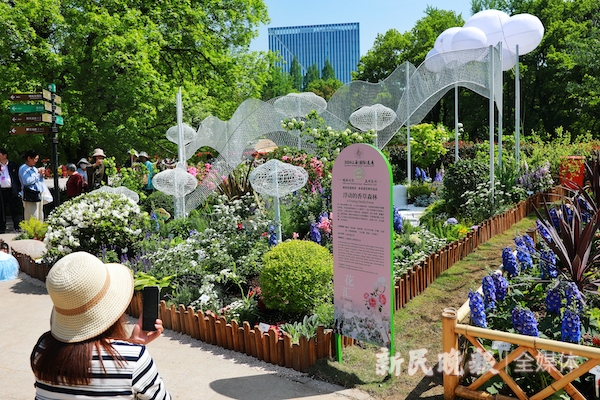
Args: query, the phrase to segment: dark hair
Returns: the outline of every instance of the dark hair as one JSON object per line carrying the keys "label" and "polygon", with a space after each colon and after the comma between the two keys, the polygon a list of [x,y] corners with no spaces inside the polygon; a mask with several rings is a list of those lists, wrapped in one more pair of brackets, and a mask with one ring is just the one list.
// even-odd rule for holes
{"label": "dark hair", "polygon": [[[37,379],[56,385],[64,384],[71,385],[86,385],[91,384],[93,351],[94,347],[99,355],[102,349],[112,357],[121,368],[126,361],[113,347],[109,339],[118,339],[125,340],[127,336],[126,330],[124,325],[126,321],[124,315],[103,333],[93,338],[78,343],[64,343],[53,337],[50,331],[43,334],[31,353],[30,360],[31,367]],[[100,357],[100,362],[106,375],[107,372]]]}
{"label": "dark hair", "polygon": [[34,158],[40,155],[39,154],[36,150],[28,150],[23,154],[23,158],[26,160],[29,158]]}
{"label": "dark hair", "polygon": [[9,254],[10,250],[10,249],[7,243],[3,241],[0,244],[0,250],[6,250]]}
{"label": "dark hair", "polygon": [[8,154],[6,149],[4,148],[0,148],[0,154],[6,155]]}

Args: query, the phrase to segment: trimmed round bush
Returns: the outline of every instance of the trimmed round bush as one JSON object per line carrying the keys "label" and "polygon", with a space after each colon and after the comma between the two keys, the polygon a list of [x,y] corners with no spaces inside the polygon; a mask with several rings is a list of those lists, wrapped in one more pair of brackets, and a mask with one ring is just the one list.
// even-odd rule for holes
{"label": "trimmed round bush", "polygon": [[329,302],[333,294],[333,257],[327,249],[311,241],[297,240],[291,240],[279,244],[268,251],[263,258],[263,267],[259,276],[259,280],[264,304],[271,309],[294,313],[309,313],[327,298]]}

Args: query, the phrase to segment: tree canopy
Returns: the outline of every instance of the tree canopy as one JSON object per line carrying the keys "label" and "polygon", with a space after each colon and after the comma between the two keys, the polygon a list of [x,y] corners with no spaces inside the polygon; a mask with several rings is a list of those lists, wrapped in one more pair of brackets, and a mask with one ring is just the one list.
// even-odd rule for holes
{"label": "tree canopy", "polygon": [[[184,119],[194,125],[210,114],[228,119],[242,101],[249,97],[259,97],[261,88],[269,77],[268,60],[265,54],[248,52],[249,41],[257,35],[257,26],[268,21],[266,8],[262,0],[201,0],[156,2],[147,0],[132,2],[105,0],[94,2],[82,0],[20,0],[0,3],[0,30],[3,38],[0,44],[0,95],[5,107],[10,93],[23,92],[38,92],[50,82],[55,83],[61,96],[65,124],[59,133],[61,162],[72,161],[88,155],[93,147],[103,147],[109,155],[123,156],[131,148],[150,152],[175,148],[165,138],[165,131],[175,123],[175,93],[182,87],[184,102]],[[38,135],[26,137],[8,137],[10,121],[6,107],[0,113],[0,132],[7,146],[17,152],[33,146],[43,154],[49,154],[49,139]]]}

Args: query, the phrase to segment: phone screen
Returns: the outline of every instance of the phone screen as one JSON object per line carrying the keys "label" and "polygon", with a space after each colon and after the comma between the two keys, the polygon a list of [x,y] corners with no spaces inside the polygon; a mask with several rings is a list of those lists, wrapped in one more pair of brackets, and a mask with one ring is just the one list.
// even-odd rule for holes
{"label": "phone screen", "polygon": [[160,290],[158,286],[145,286],[142,291],[143,297],[143,311],[142,330],[147,331],[156,331],[155,322],[158,317],[159,303],[159,296]]}

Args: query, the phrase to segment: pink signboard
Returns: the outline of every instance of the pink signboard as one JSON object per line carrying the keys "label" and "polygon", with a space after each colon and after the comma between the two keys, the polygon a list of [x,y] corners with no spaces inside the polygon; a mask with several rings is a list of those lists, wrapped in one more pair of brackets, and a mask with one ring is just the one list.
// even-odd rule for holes
{"label": "pink signboard", "polygon": [[375,147],[365,144],[354,144],[344,149],[335,160],[332,176],[333,232],[335,333],[383,346],[389,347],[393,337],[393,285],[392,242],[393,238],[392,217],[392,187],[391,168],[385,156]]}

